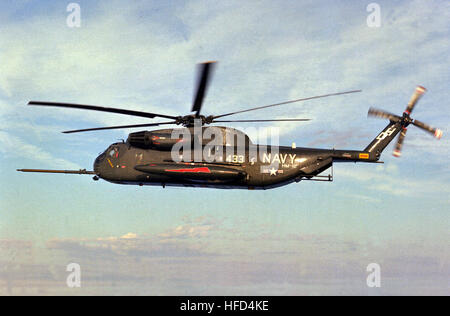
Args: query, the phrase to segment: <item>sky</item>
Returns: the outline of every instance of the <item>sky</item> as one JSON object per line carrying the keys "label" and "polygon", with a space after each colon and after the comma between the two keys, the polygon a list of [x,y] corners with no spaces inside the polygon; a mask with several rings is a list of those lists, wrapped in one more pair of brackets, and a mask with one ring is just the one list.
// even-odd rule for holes
{"label": "sky", "polygon": [[[446,1],[377,1],[381,10],[380,27],[368,27],[367,1],[77,1],[81,9],[81,27],[69,28],[66,22],[68,1],[20,1],[0,3],[0,295],[122,295],[450,295],[449,221],[450,201],[448,104],[450,80],[450,3]],[[309,122],[230,126],[241,129],[278,127],[282,145],[361,150],[387,125],[386,121],[366,118],[370,105],[401,115],[417,84],[429,89],[414,110],[412,117],[444,130],[440,141],[418,129],[410,126],[401,158],[392,157],[392,143],[382,155],[383,164],[335,164],[332,183],[304,182],[266,191],[225,190],[121,186],[76,175],[22,174],[16,168],[91,169],[95,157],[112,143],[137,130],[118,130],[68,135],[59,133],[64,130],[101,126],[147,123],[147,119],[106,113],[25,106],[30,99],[93,104],[175,115],[189,114],[197,63],[217,59],[218,63],[203,109],[204,115],[224,113],[293,99],[361,88],[361,93],[316,100],[241,114],[234,119],[311,118]],[[82,275],[81,288],[69,288],[66,283],[68,263],[80,264]],[[381,288],[369,288],[366,283],[368,264],[377,262],[381,268]]]}

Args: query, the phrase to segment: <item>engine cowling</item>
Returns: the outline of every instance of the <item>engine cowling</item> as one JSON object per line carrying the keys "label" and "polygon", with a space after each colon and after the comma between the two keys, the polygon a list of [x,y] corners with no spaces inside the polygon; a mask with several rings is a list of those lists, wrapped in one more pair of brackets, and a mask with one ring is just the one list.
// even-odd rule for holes
{"label": "engine cowling", "polygon": [[156,148],[162,150],[171,150],[174,144],[178,143],[183,141],[183,138],[172,138],[172,135],[170,133],[166,133],[146,131],[142,131],[140,132],[130,133],[128,139],[129,144],[134,147],[143,148],[143,149]]}

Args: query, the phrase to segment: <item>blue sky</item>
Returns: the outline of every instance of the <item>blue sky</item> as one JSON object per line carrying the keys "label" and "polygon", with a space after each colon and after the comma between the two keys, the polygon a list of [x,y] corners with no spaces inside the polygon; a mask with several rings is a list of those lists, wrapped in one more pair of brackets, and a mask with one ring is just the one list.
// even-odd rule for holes
{"label": "blue sky", "polygon": [[[0,293],[127,294],[370,294],[449,294],[449,174],[448,107],[450,76],[450,3],[442,1],[378,1],[381,8],[381,28],[369,28],[366,23],[368,1],[245,1],[175,1],[156,2],[148,1],[81,1],[81,28],[66,27],[68,2],[24,1],[0,3],[0,183]],[[281,128],[280,144],[329,148],[363,149],[387,123],[366,118],[370,105],[398,114],[402,113],[417,83],[429,89],[414,110],[413,117],[443,129],[444,137],[439,141],[417,129],[409,128],[401,160],[392,157],[392,144],[383,154],[384,165],[336,164],[333,183],[300,183],[273,190],[259,192],[119,186],[81,176],[17,174],[16,168],[92,168],[93,159],[111,143],[128,136],[129,130],[67,135],[59,132],[74,128],[143,123],[145,119],[83,111],[26,107],[28,100],[47,100],[95,104],[178,115],[189,112],[197,62],[219,60],[204,106],[204,114],[217,114],[291,99],[361,88],[363,93],[293,104],[241,115],[235,119],[277,117],[312,118],[311,122],[274,125]],[[68,289],[65,285],[67,263],[80,263],[84,277],[81,289]],[[366,266],[373,261],[382,265],[383,286],[379,289],[366,288]]]}

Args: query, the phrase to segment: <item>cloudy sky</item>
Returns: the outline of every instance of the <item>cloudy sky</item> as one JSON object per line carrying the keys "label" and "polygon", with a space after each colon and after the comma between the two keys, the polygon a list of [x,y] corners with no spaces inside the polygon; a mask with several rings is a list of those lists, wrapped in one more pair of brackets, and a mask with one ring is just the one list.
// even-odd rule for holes
{"label": "cloudy sky", "polygon": [[[367,27],[367,1],[77,1],[81,9],[81,28],[71,28],[66,25],[68,1],[2,1],[0,10],[0,294],[60,294],[245,295],[354,294],[371,295],[394,294],[449,294],[449,221],[450,201],[448,104],[450,80],[450,3],[446,1],[377,1],[381,9],[381,27]],[[335,182],[327,183],[304,182],[264,192],[248,191],[120,186],[77,175],[37,175],[17,173],[16,168],[91,169],[94,158],[111,143],[126,137],[130,130],[64,135],[61,130],[109,125],[147,123],[146,119],[84,111],[26,107],[28,100],[49,100],[103,105],[177,115],[189,113],[195,77],[195,63],[210,60],[219,61],[204,107],[205,114],[216,114],[303,97],[362,88],[362,93],[287,105],[240,115],[236,119],[277,117],[312,118],[311,122],[261,126],[281,127],[280,143],[323,148],[363,149],[387,123],[381,120],[366,119],[369,106],[376,106],[401,115],[417,83],[429,89],[416,108],[412,116],[442,129],[445,135],[440,141],[413,127],[409,129],[401,159],[393,158],[391,144],[382,157],[384,165],[337,164],[334,168]],[[78,263],[82,270],[82,287],[76,290],[66,287],[67,263]],[[366,266],[373,261],[381,266],[382,288],[368,288]],[[250,126],[232,126],[244,130]]]}

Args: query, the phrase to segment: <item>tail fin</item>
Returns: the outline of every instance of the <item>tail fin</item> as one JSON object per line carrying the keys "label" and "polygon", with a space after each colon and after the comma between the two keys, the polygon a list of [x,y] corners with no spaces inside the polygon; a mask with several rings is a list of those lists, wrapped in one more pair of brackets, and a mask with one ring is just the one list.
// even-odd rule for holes
{"label": "tail fin", "polygon": [[382,132],[364,149],[364,152],[374,153],[378,160],[383,150],[387,147],[387,146],[395,137],[402,129],[402,126],[400,122],[395,122],[391,121]]}

